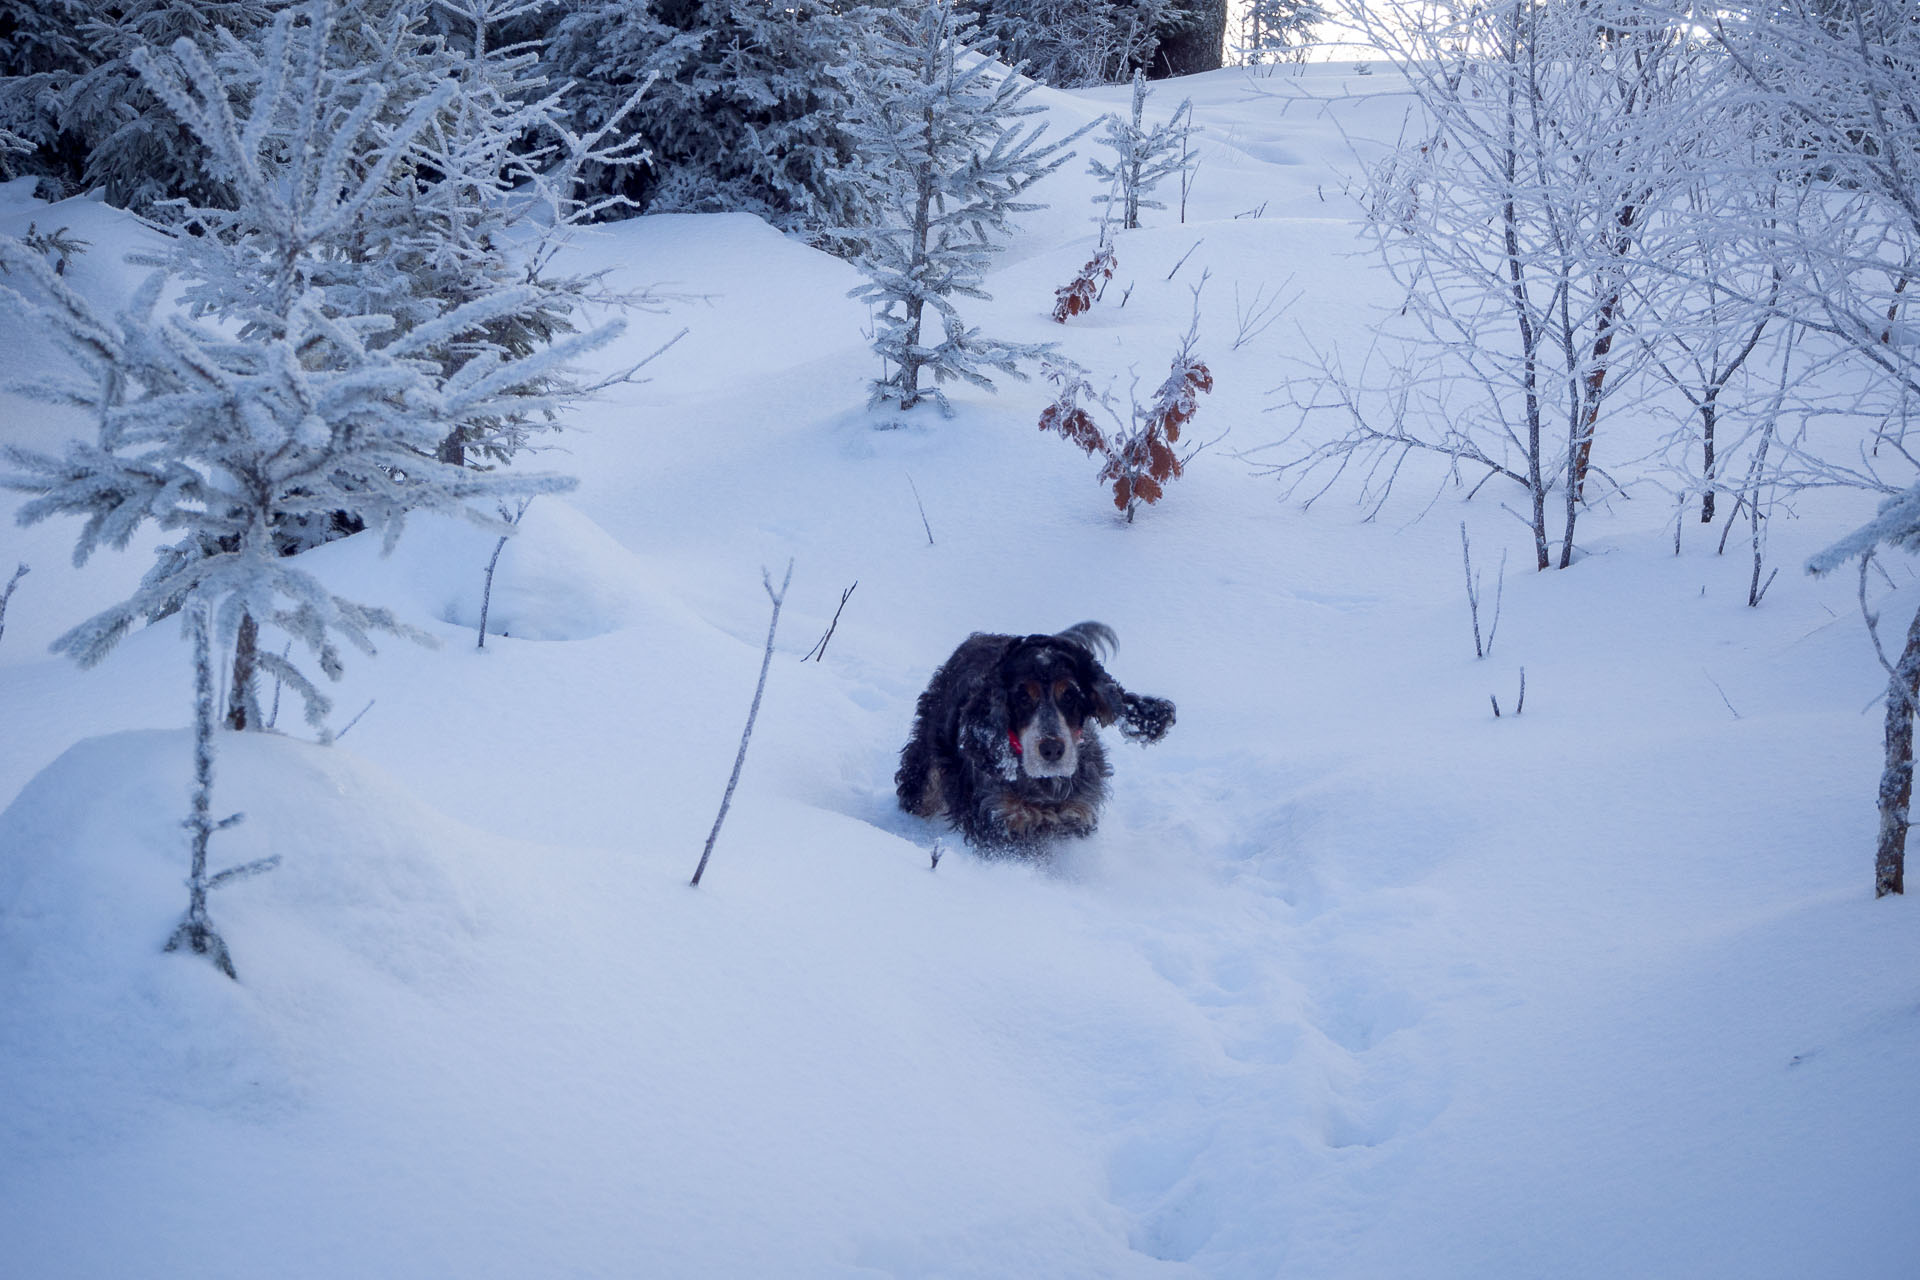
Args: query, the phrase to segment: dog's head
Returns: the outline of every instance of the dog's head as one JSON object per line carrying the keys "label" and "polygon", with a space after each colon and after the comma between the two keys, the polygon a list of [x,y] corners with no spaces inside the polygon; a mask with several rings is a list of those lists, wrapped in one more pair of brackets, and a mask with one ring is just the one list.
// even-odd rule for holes
{"label": "dog's head", "polygon": [[1006,731],[1005,745],[1022,773],[1031,778],[1067,778],[1075,774],[1080,765],[1080,746],[1088,720],[1110,726],[1123,710],[1124,693],[1102,666],[1081,633],[1069,632],[1056,635],[1032,635],[1013,641],[996,666],[997,709],[1003,712]]}

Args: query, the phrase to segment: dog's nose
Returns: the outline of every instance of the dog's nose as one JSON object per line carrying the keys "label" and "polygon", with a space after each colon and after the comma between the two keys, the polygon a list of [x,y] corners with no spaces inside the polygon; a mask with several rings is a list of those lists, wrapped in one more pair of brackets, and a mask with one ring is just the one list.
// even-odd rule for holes
{"label": "dog's nose", "polygon": [[1043,760],[1049,763],[1057,763],[1063,758],[1066,748],[1065,740],[1055,736],[1048,736],[1040,739],[1037,745],[1038,751]]}

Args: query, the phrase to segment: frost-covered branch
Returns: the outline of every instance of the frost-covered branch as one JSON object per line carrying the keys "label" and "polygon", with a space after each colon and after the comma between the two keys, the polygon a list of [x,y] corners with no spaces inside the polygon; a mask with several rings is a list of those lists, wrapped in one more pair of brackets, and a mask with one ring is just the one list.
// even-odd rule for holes
{"label": "frost-covered branch", "polygon": [[4,590],[0,590],[0,637],[4,636],[5,617],[9,603],[20,580],[30,571],[28,565],[22,561],[17,567],[5,586]]}

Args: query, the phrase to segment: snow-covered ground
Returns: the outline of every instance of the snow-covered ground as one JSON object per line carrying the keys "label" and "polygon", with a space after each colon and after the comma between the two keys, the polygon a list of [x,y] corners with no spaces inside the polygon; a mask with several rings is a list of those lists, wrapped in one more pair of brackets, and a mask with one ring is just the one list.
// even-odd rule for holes
{"label": "snow-covered ground", "polygon": [[[581,477],[576,494],[537,500],[500,564],[487,649],[473,647],[488,533],[422,518],[389,559],[353,538],[309,557],[337,591],[390,606],[443,643],[350,656],[334,724],[372,705],[336,747],[284,736],[223,737],[216,804],[247,819],[214,841],[216,866],[277,852],[283,866],[214,897],[242,981],[159,949],[183,907],[190,762],[188,648],[171,622],[135,635],[91,673],[47,656],[50,639],[131,587],[151,542],[73,570],[71,526],[12,527],[18,495],[0,496],[0,575],[27,561],[0,641],[0,1273],[10,1277],[718,1277],[722,1276],[1903,1277],[1919,1273],[1920,918],[1907,900],[1870,898],[1881,677],[1846,581],[1808,580],[1797,566],[1869,511],[1861,495],[1817,496],[1771,533],[1780,580],[1749,610],[1746,560],[1694,525],[1674,557],[1671,502],[1650,487],[1586,515],[1573,569],[1534,575],[1527,532],[1489,489],[1472,503],[1411,476],[1376,520],[1332,497],[1304,513],[1241,458],[1291,425],[1264,408],[1304,342],[1359,342],[1391,292],[1355,236],[1352,148],[1391,138],[1404,107],[1387,76],[1327,66],[1290,81],[1340,105],[1322,113],[1236,71],[1157,88],[1158,107],[1190,91],[1208,140],[1185,225],[1164,211],[1118,241],[1119,271],[1100,306],[1063,329],[1047,311],[1093,245],[1089,180],[1063,170],[973,314],[995,337],[1052,341],[1104,376],[1158,383],[1206,270],[1200,349],[1217,379],[1191,430],[1213,444],[1132,527],[1118,521],[1085,456],[1034,427],[1046,388],[1012,383],[895,427],[862,407],[872,364],[851,268],[740,216],[641,218],[580,243],[581,261],[683,297],[667,314],[638,317],[608,365],[691,330],[642,384],[590,405],[537,463]],[[1043,865],[926,855],[936,830],[896,811],[890,779],[918,689],[970,630],[1050,631],[1092,617],[1116,627],[1120,681],[1178,702],[1178,727],[1153,749],[1115,746],[1115,798],[1097,835]],[[126,293],[141,231],[98,203],[34,204],[19,184],[0,189],[0,231],[65,225],[94,244],[71,277],[98,297]],[[701,889],[686,887],[732,763],[768,623],[761,570],[795,574],[742,784]],[[1460,520],[1488,577],[1510,551],[1494,654],[1475,660],[1460,567]],[[84,424],[14,398],[0,404],[0,442],[48,446]],[[1236,312],[1261,288],[1298,296],[1282,321],[1234,351]],[[1125,100],[1112,91],[1039,95],[1067,128]],[[15,367],[49,357],[17,324],[0,337]],[[1910,616],[1920,589],[1899,562],[1887,616]],[[1627,422],[1598,446],[1622,463],[1645,450]],[[801,662],[858,580],[822,662]]]}

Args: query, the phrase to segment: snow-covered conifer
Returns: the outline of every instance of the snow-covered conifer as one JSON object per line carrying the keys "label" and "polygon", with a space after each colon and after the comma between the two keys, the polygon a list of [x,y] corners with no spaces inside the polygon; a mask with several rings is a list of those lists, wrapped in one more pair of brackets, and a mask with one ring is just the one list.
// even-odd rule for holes
{"label": "snow-covered conifer", "polygon": [[[289,288],[311,289],[328,315],[384,314],[392,326],[365,339],[379,348],[484,298],[494,303],[471,329],[445,332],[433,354],[445,375],[479,351],[523,356],[574,331],[572,315],[593,281],[555,272],[552,251],[573,225],[594,212],[575,195],[581,168],[623,159],[623,145],[574,134],[556,119],[557,95],[547,92],[532,48],[496,42],[495,33],[530,6],[525,0],[411,0],[398,4],[352,0],[314,10],[313,36],[292,50],[326,113],[304,112],[284,103],[275,118],[253,117],[257,137],[230,140],[198,112],[166,65],[148,70],[183,119],[196,119],[220,168],[256,166],[263,176],[279,170],[278,155],[313,145],[302,130],[336,131],[337,164],[383,177],[350,216],[302,228],[308,244],[280,270],[259,267],[281,255],[278,225],[244,200],[225,208],[171,204],[159,213],[181,233],[174,239],[189,302],[199,311],[254,325],[256,307],[277,314]],[[586,389],[563,379],[522,386],[528,405],[454,425],[437,450],[443,460],[499,462],[509,458],[542,423],[542,406]],[[277,74],[257,48],[228,37],[216,54],[220,74],[230,82],[270,84]]]}
{"label": "snow-covered conifer", "polygon": [[1183,22],[1186,8],[1177,0],[963,0],[959,10],[977,17],[983,44],[1009,64],[1023,63],[1031,77],[1059,88],[1119,82],[1133,69],[1147,65],[1157,48],[1163,33]]}
{"label": "snow-covered conifer", "polygon": [[61,0],[55,4],[25,6],[36,15],[16,35],[21,47],[6,51],[0,67],[9,78],[0,87],[0,123],[36,142],[33,168],[69,187],[100,188],[111,203],[143,211],[162,199],[183,195],[205,204],[227,198],[206,169],[196,140],[143,83],[133,60],[137,49],[166,47],[181,37],[209,46],[221,29],[243,39],[261,31],[287,0],[125,0],[119,4],[89,0]]}
{"label": "snow-covered conifer", "polygon": [[519,354],[488,342],[457,343],[528,306],[538,291],[527,285],[503,287],[403,329],[391,314],[340,311],[312,275],[334,238],[391,191],[391,175],[452,100],[457,87],[446,83],[385,123],[383,86],[327,68],[330,8],[317,2],[275,20],[258,63],[262,74],[245,117],[231,110],[225,78],[190,41],[142,61],[151,86],[206,145],[221,178],[240,198],[233,222],[184,246],[169,263],[210,318],[168,313],[159,305],[166,273],[155,273],[124,312],[104,317],[37,256],[0,241],[11,286],[0,297],[57,336],[79,368],[26,387],[41,398],[86,408],[97,420],[97,438],[56,456],[11,449],[9,486],[31,494],[19,518],[83,515],[76,561],[103,545],[123,546],[149,520],[182,536],[165,548],[134,594],[64,634],[54,646],[86,666],[100,660],[135,623],[201,604],[211,609],[219,641],[234,645],[230,725],[259,727],[254,685],[264,670],[302,694],[310,722],[321,725],[329,705],[312,678],[260,639],[270,625],[306,649],[321,674],[340,675],[339,639],[371,652],[373,633],[408,631],[392,614],[333,596],[289,554],[287,531],[341,513],[395,541],[410,510],[458,510],[486,524],[500,499],[568,488],[568,478],[476,471],[439,458],[440,444],[458,425],[521,412],[576,356],[612,336],[613,326]]}
{"label": "snow-covered conifer", "polygon": [[551,33],[544,56],[550,76],[567,85],[563,105],[570,124],[581,133],[601,128],[637,86],[656,76],[643,111],[628,118],[620,131],[647,148],[650,164],[617,170],[593,166],[585,176],[594,192],[624,195],[648,211],[749,211],[784,229],[823,239],[828,230],[865,221],[858,189],[839,180],[856,159],[845,123],[851,100],[841,72],[858,52],[858,32],[867,12],[824,0],[767,5],[760,0],[592,0],[569,6]]}
{"label": "snow-covered conifer", "polygon": [[[1045,346],[992,340],[964,323],[953,297],[987,298],[981,281],[1015,214],[1037,207],[1017,197],[1067,160],[1073,135],[1043,145],[1044,123],[1023,129],[1017,122],[1040,108],[1022,103],[1032,87],[970,46],[975,21],[941,0],[915,12],[891,11],[873,35],[868,74],[856,82],[855,136],[872,165],[859,173],[879,221],[858,231],[864,244],[856,263],[869,280],[851,293],[876,307],[874,347],[886,369],[872,387],[872,402],[893,401],[906,410],[930,395],[944,412],[950,407],[937,384],[956,378],[990,389],[989,369],[1024,378],[1018,363],[1043,355]],[[936,342],[927,325],[936,317],[942,330]],[[935,386],[922,386],[922,374],[931,374]]]}
{"label": "snow-covered conifer", "polygon": [[1165,177],[1181,170],[1188,163],[1193,126],[1191,99],[1183,100],[1166,122],[1150,126],[1145,119],[1145,102],[1150,95],[1144,71],[1134,71],[1130,111],[1127,120],[1111,114],[1104,117],[1105,131],[1100,140],[1114,151],[1111,162],[1091,157],[1088,171],[1106,187],[1094,200],[1102,207],[1101,222],[1114,221],[1124,230],[1139,229],[1142,209],[1164,209],[1166,205],[1151,198],[1151,193]]}
{"label": "snow-covered conifer", "polygon": [[1315,28],[1331,20],[1331,15],[1321,0],[1247,0],[1242,10],[1238,54],[1249,64],[1302,58]]}
{"label": "snow-covered conifer", "polygon": [[90,63],[79,29],[91,14],[90,0],[40,0],[32,4],[10,4],[0,22],[0,171],[9,178],[24,173],[48,173],[63,166],[60,159],[57,91]]}

